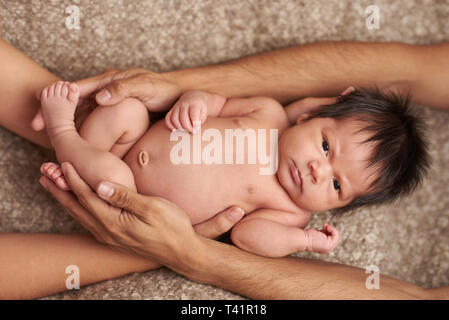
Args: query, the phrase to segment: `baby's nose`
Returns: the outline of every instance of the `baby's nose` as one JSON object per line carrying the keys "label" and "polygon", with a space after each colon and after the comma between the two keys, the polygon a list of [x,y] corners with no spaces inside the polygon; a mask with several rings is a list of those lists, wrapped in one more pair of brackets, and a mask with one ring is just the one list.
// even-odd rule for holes
{"label": "baby's nose", "polygon": [[311,161],[309,164],[312,177],[314,181],[314,183],[320,183],[326,180],[330,177],[330,165],[322,161]]}

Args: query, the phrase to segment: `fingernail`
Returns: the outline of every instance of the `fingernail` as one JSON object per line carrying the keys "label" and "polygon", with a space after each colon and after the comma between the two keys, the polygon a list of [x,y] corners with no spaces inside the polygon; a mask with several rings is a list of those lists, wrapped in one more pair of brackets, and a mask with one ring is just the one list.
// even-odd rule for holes
{"label": "fingernail", "polygon": [[101,91],[97,94],[97,98],[101,101],[106,101],[110,99],[111,97],[111,96],[110,92],[106,89],[105,89]]}
{"label": "fingernail", "polygon": [[229,212],[229,217],[234,221],[239,221],[245,214],[245,212],[240,208],[235,208]]}
{"label": "fingernail", "polygon": [[103,196],[106,197],[110,197],[114,194],[115,190],[113,186],[106,182],[101,182],[98,188],[98,193]]}

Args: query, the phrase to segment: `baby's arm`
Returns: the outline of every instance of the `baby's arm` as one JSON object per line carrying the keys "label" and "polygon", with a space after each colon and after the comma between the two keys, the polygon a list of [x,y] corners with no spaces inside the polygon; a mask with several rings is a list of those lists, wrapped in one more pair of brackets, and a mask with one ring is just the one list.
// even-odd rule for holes
{"label": "baby's arm", "polygon": [[305,217],[300,214],[268,209],[262,209],[253,213],[239,222],[232,230],[231,237],[233,243],[242,249],[262,256],[273,257],[282,257],[300,251],[308,251],[320,253],[330,253],[338,244],[340,240],[340,236],[336,228],[325,223],[321,231],[314,229],[302,229],[308,222],[309,217]]}
{"label": "baby's arm", "polygon": [[199,91],[196,90],[192,91],[188,91],[184,93],[166,115],[165,122],[168,128],[173,131],[177,129],[184,129],[191,133],[203,123],[204,123],[208,116],[217,116],[221,111],[226,102],[226,98],[222,96],[204,91]]}
{"label": "baby's arm", "polygon": [[236,98],[228,99],[222,96],[204,91],[188,91],[182,95],[165,117],[165,123],[170,130],[183,129],[191,133],[203,123],[205,122],[208,116],[217,117],[238,117],[251,116],[265,120],[269,119],[278,122],[286,123],[286,114],[281,104],[272,98],[264,97]]}

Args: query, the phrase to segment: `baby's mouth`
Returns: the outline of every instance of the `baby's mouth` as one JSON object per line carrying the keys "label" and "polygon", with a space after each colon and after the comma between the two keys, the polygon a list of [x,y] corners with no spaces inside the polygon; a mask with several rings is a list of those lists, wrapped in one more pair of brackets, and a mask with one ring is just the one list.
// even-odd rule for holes
{"label": "baby's mouth", "polygon": [[299,170],[298,169],[293,159],[290,165],[290,169],[292,178],[295,183],[300,189],[302,192],[302,181]]}

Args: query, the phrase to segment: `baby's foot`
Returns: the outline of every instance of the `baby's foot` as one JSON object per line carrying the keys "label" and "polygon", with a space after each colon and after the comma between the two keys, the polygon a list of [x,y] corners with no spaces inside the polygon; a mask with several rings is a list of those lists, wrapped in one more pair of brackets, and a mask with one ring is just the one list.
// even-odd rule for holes
{"label": "baby's foot", "polygon": [[71,190],[66,181],[64,177],[59,164],[51,163],[53,162],[49,162],[47,163],[43,163],[40,169],[40,171],[44,174],[50,179],[62,190],[67,191]]}
{"label": "baby's foot", "polygon": [[44,89],[41,94],[42,114],[50,139],[52,140],[61,133],[68,130],[75,130],[74,118],[74,114],[79,98],[79,87],[75,84],[71,84],[68,82],[59,81]]}

